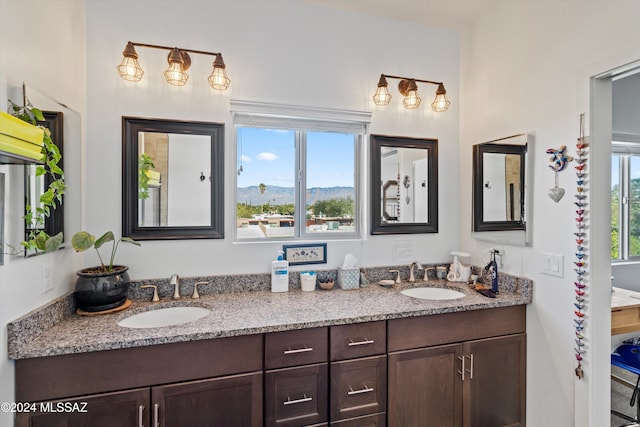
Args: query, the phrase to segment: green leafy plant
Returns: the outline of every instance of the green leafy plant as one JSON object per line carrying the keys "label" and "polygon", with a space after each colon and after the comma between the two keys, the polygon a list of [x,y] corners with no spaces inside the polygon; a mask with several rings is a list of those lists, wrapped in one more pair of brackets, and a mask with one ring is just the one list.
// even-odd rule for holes
{"label": "green leafy plant", "polygon": [[[9,100],[10,106],[9,113],[14,116],[26,122],[43,129],[44,133],[42,152],[44,165],[39,165],[36,169],[36,176],[42,176],[48,174],[50,178],[50,183],[47,189],[39,198],[39,204],[34,211],[30,205],[25,206],[26,213],[23,217],[27,226],[28,232],[25,240],[19,244],[25,249],[30,250],[48,252],[56,250],[61,244],[63,240],[63,232],[50,236],[41,229],[53,210],[62,205],[62,197],[67,189],[64,179],[64,173],[59,164],[62,157],[59,149],[52,139],[50,130],[44,126],[38,124],[39,121],[44,121],[44,116],[41,110],[35,107],[27,100],[25,106],[20,106]],[[20,251],[12,247],[14,254]]]}
{"label": "green leafy plant", "polygon": [[[100,261],[100,265],[90,270],[100,273],[113,272],[113,265],[115,257],[119,244],[122,242],[133,244],[137,246],[142,246],[139,242],[127,237],[121,237],[120,239],[116,240],[113,232],[108,231],[98,238],[85,231],[75,233],[71,240],[72,246],[76,252],[82,252],[93,247],[95,249]],[[109,259],[109,263],[105,264],[99,250],[104,244],[112,241],[111,255]]]}
{"label": "green leafy plant", "polygon": [[149,183],[150,179],[148,173],[151,169],[156,167],[152,160],[150,156],[145,153],[141,153],[138,164],[139,176],[139,191],[138,195],[139,199],[144,200],[148,199],[149,195],[149,189],[148,191]]}

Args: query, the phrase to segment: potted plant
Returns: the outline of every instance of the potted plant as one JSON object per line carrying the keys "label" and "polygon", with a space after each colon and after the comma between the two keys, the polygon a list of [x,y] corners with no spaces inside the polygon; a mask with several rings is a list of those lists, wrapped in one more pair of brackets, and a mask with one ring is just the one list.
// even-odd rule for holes
{"label": "potted plant", "polygon": [[[130,279],[128,273],[128,266],[120,265],[114,265],[115,256],[120,242],[126,242],[140,247],[139,243],[127,237],[122,237],[116,241],[113,232],[108,231],[98,238],[85,231],[80,231],[73,236],[71,240],[72,246],[76,252],[82,252],[93,247],[96,251],[100,261],[100,265],[83,269],[77,272],[78,276],[75,287],[75,294],[78,308],[85,311],[92,312],[104,311],[118,307],[126,302]],[[110,261],[105,263],[99,250],[103,245],[112,242]]]}

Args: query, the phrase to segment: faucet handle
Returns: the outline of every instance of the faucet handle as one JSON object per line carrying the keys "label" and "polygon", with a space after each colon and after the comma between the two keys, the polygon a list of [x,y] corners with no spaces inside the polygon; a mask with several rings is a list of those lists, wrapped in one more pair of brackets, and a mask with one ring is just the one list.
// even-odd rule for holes
{"label": "faucet handle", "polygon": [[392,273],[396,273],[395,283],[397,284],[401,283],[400,277],[400,273],[399,270],[395,269],[392,269],[388,271]]}
{"label": "faucet handle", "polygon": [[199,293],[198,292],[198,285],[205,285],[211,283],[207,281],[199,281],[201,282],[196,282],[194,285],[194,289],[191,298],[196,299],[200,297]]}
{"label": "faucet handle", "polygon": [[152,302],[156,302],[160,301],[157,290],[157,285],[144,285],[139,287],[142,289],[145,288],[151,288],[155,289],[153,291]]}

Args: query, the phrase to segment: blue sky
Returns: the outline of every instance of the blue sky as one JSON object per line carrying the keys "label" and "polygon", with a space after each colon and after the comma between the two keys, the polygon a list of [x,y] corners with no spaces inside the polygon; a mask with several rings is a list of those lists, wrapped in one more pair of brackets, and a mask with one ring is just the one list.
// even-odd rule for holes
{"label": "blue sky", "polygon": [[[295,132],[284,130],[268,130],[256,128],[237,128],[237,154],[242,157],[242,165],[243,171],[237,178],[238,187],[256,186],[260,183],[270,186],[294,187],[295,173]],[[352,187],[354,183],[354,147],[352,135],[328,132],[307,132],[307,174],[307,187],[326,187],[343,186]]]}

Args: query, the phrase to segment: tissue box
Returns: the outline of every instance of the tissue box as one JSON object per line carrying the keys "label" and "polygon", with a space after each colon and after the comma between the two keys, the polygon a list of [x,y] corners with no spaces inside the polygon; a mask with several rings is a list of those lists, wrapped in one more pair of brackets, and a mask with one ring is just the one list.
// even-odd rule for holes
{"label": "tissue box", "polygon": [[359,289],[360,272],[358,268],[348,268],[338,267],[338,284],[340,288],[345,290],[352,289]]}

